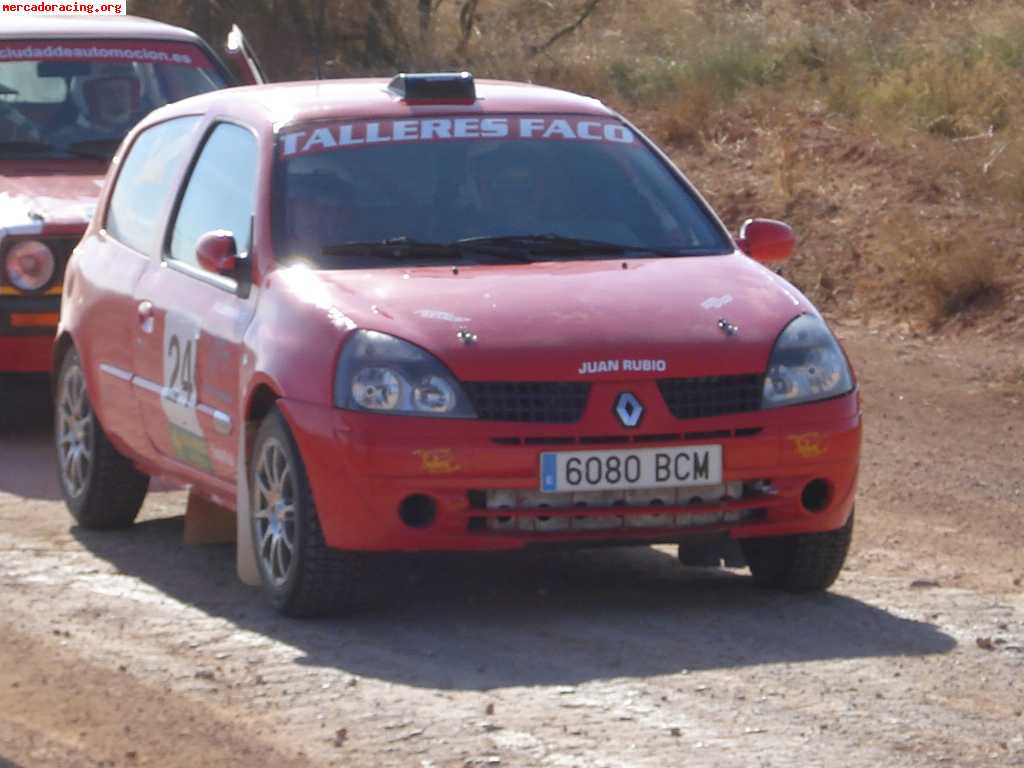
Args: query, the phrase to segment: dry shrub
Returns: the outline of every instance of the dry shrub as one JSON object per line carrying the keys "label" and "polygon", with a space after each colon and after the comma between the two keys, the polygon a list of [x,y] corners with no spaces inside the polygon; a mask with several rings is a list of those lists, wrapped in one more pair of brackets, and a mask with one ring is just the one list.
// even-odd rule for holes
{"label": "dry shrub", "polygon": [[689,84],[671,104],[660,111],[654,122],[654,129],[661,140],[669,144],[680,147],[701,146],[705,138],[712,130],[715,116],[720,107],[719,97],[710,83],[693,82]]}
{"label": "dry shrub", "polygon": [[993,142],[989,148],[985,158],[978,166],[981,175],[987,182],[997,197],[1014,206],[1024,205],[1024,139],[1017,137],[1013,139],[999,142]]}
{"label": "dry shrub", "polygon": [[973,242],[964,237],[950,240],[933,241],[929,260],[924,265],[921,277],[924,285],[931,293],[936,321],[948,318],[972,309],[981,308],[995,304],[1001,296],[1001,287],[998,281],[999,252],[987,243]]}
{"label": "dry shrub", "polygon": [[890,69],[864,95],[864,101],[877,115],[887,120],[904,120],[932,134],[948,137],[961,137],[1005,128],[1009,124],[1010,87],[1007,82],[1005,67],[990,55],[984,54],[979,58],[951,56],[948,52],[935,50],[917,61]]}
{"label": "dry shrub", "polygon": [[910,317],[917,316],[935,325],[961,314],[990,308],[997,305],[1004,291],[1000,276],[1005,253],[985,237],[984,226],[971,227],[972,219],[924,218],[907,209],[901,214],[895,213],[878,224],[874,246],[865,259],[860,280],[861,288],[869,290],[878,299],[887,303],[888,309]]}
{"label": "dry shrub", "polygon": [[783,131],[775,134],[775,150],[773,154],[774,182],[787,207],[795,200],[808,171],[806,154],[802,153],[797,138],[790,131]]}

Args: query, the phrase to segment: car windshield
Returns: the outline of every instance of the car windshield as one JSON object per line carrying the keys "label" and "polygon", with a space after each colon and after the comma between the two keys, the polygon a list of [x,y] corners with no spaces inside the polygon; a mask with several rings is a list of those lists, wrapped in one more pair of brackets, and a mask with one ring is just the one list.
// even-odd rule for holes
{"label": "car windshield", "polygon": [[0,40],[0,159],[62,158],[80,156],[109,159],[127,132],[148,112],[163,105],[193,95],[225,87],[225,77],[200,47],[187,42],[94,40]]}
{"label": "car windshield", "polygon": [[497,115],[333,122],[285,128],[279,136],[274,201],[275,248],[282,261],[303,260],[321,269],[339,269],[449,262],[480,263],[563,260],[627,255],[676,256],[718,254],[731,251],[731,243],[715,219],[666,164],[627,126],[614,118],[547,115]]}

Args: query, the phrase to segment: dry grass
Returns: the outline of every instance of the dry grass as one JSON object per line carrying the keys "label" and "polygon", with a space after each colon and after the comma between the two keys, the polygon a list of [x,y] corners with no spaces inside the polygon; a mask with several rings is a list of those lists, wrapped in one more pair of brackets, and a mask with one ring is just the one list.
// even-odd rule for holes
{"label": "dry grass", "polygon": [[906,299],[912,301],[916,298],[924,318],[936,326],[961,313],[982,311],[999,305],[1005,289],[1000,277],[1004,254],[998,246],[990,241],[980,240],[947,224],[935,223],[929,226],[924,223],[891,220],[883,226],[881,256],[887,269],[901,282]]}
{"label": "dry grass", "polygon": [[934,244],[931,261],[921,275],[923,283],[932,295],[936,320],[940,321],[968,310],[980,309],[997,304],[1001,296],[1001,286],[997,280],[999,260],[999,254],[986,244],[962,239]]}

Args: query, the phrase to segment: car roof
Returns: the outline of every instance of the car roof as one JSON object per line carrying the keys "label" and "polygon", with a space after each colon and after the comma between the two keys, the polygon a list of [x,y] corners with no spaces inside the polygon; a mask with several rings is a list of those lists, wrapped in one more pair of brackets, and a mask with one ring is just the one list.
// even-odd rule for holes
{"label": "car roof", "polygon": [[86,18],[79,16],[55,16],[25,15],[5,17],[0,39],[23,38],[102,38],[155,39],[197,43],[200,39],[193,31],[149,19],[132,16],[109,16]]}
{"label": "car roof", "polygon": [[212,112],[249,122],[255,128],[270,125],[276,130],[284,126],[321,120],[372,117],[407,117],[426,114],[558,113],[609,116],[615,114],[597,99],[543,86],[495,80],[476,80],[476,101],[471,103],[429,102],[408,104],[387,88],[391,79],[381,78],[294,82],[227,89],[192,97],[167,106],[151,114],[146,123],[155,122],[177,116]]}

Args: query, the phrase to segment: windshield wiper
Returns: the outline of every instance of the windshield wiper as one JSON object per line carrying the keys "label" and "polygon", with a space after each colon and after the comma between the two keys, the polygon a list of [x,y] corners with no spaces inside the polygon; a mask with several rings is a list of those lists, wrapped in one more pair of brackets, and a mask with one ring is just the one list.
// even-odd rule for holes
{"label": "windshield wiper", "polygon": [[0,141],[0,153],[15,152],[50,152],[57,149],[54,145],[48,142],[39,140],[10,140],[8,141]]}
{"label": "windshield wiper", "polygon": [[507,247],[480,241],[465,240],[450,242],[432,242],[401,236],[378,241],[357,241],[325,246],[321,252],[326,255],[342,255],[357,251],[368,251],[391,258],[398,259],[409,257],[448,257],[460,260],[466,252],[485,253],[504,259],[512,259],[519,262],[533,262],[527,254],[509,251]]}
{"label": "windshield wiper", "polygon": [[551,234],[491,236],[468,238],[456,242],[456,244],[469,246],[517,249],[527,253],[552,254],[562,253],[577,256],[602,258],[610,256],[694,256],[727,253],[728,249],[704,246],[694,247],[675,245],[660,246],[656,245],[634,245]]}
{"label": "windshield wiper", "polygon": [[397,258],[422,256],[426,257],[439,256],[452,256],[456,258],[461,257],[462,250],[447,243],[423,241],[402,236],[376,241],[354,241],[324,246],[321,250],[324,255],[342,255],[357,251],[369,251],[386,256]]}
{"label": "windshield wiper", "polygon": [[81,156],[108,160],[113,156],[121,142],[121,138],[111,138],[109,139],[99,139],[85,140],[69,143],[65,149],[69,153]]}
{"label": "windshield wiper", "polygon": [[559,252],[576,254],[585,252],[596,255],[619,255],[639,253],[652,253],[654,249],[645,247],[572,237],[550,233],[548,234],[488,236],[468,238],[456,241],[456,245],[475,247],[493,247],[517,249],[530,253],[539,253]]}

